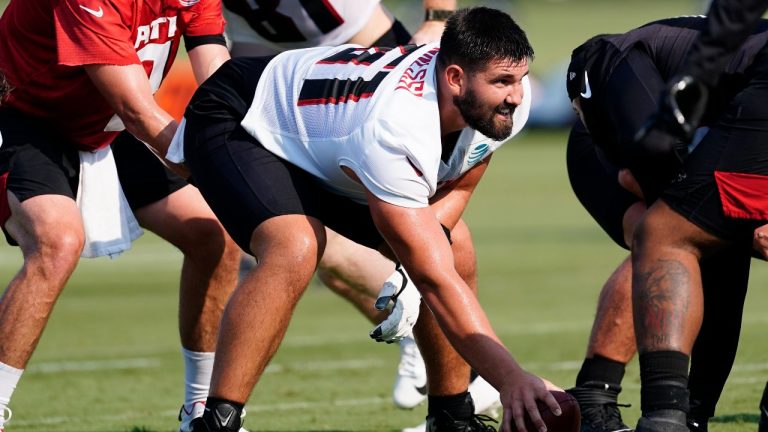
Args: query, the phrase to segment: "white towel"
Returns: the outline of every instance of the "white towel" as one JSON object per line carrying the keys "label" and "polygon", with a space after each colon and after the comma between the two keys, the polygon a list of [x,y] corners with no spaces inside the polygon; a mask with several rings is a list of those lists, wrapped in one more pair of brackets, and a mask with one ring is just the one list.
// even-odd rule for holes
{"label": "white towel", "polygon": [[172,162],[179,164],[184,163],[185,159],[184,154],[184,135],[186,123],[186,119],[183,117],[177,128],[166,155],[166,159]]}
{"label": "white towel", "polygon": [[111,147],[109,146],[94,152],[80,152],[80,173],[77,197],[77,204],[80,210],[85,230],[85,246],[80,257],[91,258],[106,256],[114,258],[130,248],[132,241],[144,234],[131,210],[121,188]]}

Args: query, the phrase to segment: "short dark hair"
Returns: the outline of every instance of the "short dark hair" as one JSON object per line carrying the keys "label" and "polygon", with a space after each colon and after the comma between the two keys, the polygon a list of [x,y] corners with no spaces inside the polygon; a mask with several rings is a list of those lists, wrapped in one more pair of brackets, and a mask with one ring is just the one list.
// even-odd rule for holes
{"label": "short dark hair", "polygon": [[473,70],[484,69],[492,60],[507,59],[516,63],[533,58],[534,52],[525,33],[509,15],[502,11],[485,7],[459,9],[447,20],[445,29],[441,38],[439,58],[443,65],[456,64],[467,70]]}

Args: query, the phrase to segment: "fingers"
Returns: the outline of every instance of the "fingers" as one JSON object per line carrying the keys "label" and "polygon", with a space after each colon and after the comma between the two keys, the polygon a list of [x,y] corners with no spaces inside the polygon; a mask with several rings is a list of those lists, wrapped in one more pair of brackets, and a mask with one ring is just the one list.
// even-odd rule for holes
{"label": "fingers", "polygon": [[386,309],[388,305],[392,298],[392,296],[384,295],[386,296],[381,296],[376,299],[374,306],[376,310],[382,311]]}
{"label": "fingers", "polygon": [[768,258],[768,230],[766,226],[761,226],[754,231],[753,242],[753,246],[755,250],[761,254],[764,258]]}

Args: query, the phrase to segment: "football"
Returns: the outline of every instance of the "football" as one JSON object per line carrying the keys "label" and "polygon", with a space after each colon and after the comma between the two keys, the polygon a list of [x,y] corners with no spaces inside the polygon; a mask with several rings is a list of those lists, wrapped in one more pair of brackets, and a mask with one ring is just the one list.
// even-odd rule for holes
{"label": "football", "polygon": [[[538,401],[537,405],[542,419],[545,423],[549,432],[579,432],[580,428],[581,418],[580,411],[578,403],[574,397],[567,393],[562,391],[550,391],[560,405],[562,412],[560,416],[555,416],[544,402]],[[536,432],[537,429],[526,414],[525,424],[528,432]],[[510,427],[513,432],[519,432],[514,423]]]}

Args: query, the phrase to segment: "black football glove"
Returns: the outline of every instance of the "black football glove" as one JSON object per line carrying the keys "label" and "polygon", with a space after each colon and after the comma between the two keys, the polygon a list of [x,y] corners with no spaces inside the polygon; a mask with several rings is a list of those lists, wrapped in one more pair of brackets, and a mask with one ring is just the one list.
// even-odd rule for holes
{"label": "black football glove", "polygon": [[652,202],[669,182],[677,175],[688,152],[688,146],[703,117],[707,105],[708,91],[707,86],[687,75],[673,79],[662,95],[657,112],[649,118],[645,125],[636,133],[629,166],[642,188],[647,202]]}

